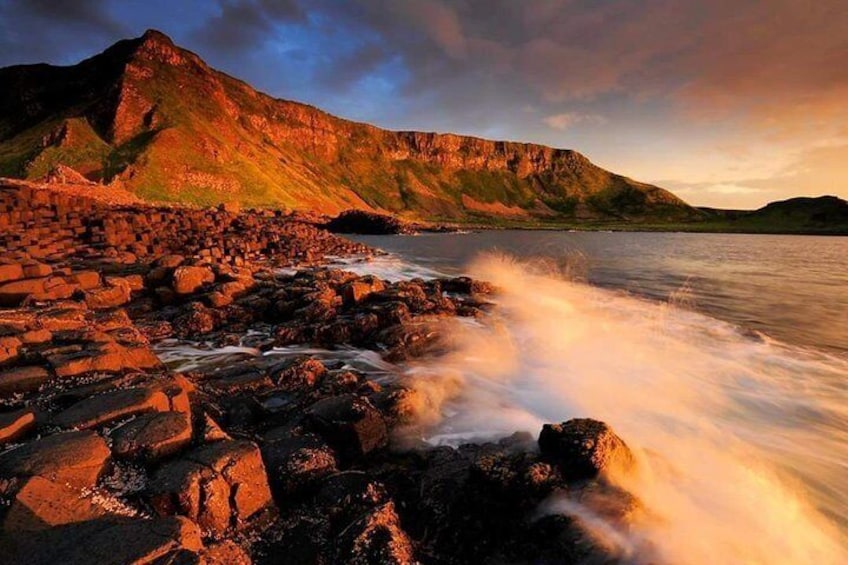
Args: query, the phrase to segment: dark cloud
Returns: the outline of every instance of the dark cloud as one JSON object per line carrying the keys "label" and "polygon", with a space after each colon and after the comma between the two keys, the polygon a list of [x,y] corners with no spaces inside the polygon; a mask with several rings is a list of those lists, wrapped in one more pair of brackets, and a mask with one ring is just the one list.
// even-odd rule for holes
{"label": "dark cloud", "polygon": [[46,60],[67,64],[73,62],[101,46],[104,39],[118,37],[127,34],[129,29],[110,13],[108,0],[72,0],[62,1],[36,0],[0,0],[0,65],[40,62]]}
{"label": "dark cloud", "polygon": [[296,0],[224,0],[217,5],[218,13],[205,21],[193,31],[192,35],[199,43],[219,52],[229,51],[238,53],[261,45],[272,37],[279,23],[301,21],[305,14]]}

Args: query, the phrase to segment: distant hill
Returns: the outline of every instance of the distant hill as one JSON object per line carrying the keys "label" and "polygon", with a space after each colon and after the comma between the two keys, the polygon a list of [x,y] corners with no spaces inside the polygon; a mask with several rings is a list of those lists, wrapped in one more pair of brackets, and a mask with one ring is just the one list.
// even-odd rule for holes
{"label": "distant hill", "polygon": [[724,230],[734,231],[778,233],[801,233],[848,234],[848,202],[835,196],[822,196],[820,197],[799,197],[771,203],[757,210],[748,211],[721,210],[709,208],[700,208],[705,215],[704,226],[716,225]]}
{"label": "distant hill", "polygon": [[231,77],[207,66],[198,56],[173,44],[164,34],[150,30],[141,37],[118,42],[104,52],[69,68],[40,64],[0,68],[0,176],[34,179],[45,177],[60,166],[73,168],[89,179],[112,184],[147,199],[203,204],[236,201],[246,205],[271,205],[334,214],[349,207],[388,212],[415,219],[445,220],[516,219],[590,220],[607,219],[626,222],[686,221],[703,215],[667,190],[603,170],[575,151],[524,143],[487,140],[450,134],[390,131],[341,119],[307,105],[272,98]]}

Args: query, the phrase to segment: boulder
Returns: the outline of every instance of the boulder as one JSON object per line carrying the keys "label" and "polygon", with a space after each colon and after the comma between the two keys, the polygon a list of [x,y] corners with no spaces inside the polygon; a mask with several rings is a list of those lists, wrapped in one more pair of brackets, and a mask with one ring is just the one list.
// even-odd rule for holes
{"label": "boulder", "polygon": [[167,463],[157,471],[150,484],[151,506],[161,515],[177,514],[189,517],[206,530],[218,533],[226,532],[232,528],[238,529],[250,519],[273,504],[266,474],[259,449],[255,444],[244,441],[219,441],[196,449],[173,461]]}
{"label": "boulder", "polygon": [[28,433],[35,425],[36,420],[34,411],[29,408],[7,413],[0,413],[0,446],[18,439]]}
{"label": "boulder", "polygon": [[342,455],[351,458],[356,458],[386,446],[388,442],[388,432],[386,424],[380,413],[367,398],[351,394],[346,394],[320,400],[307,409],[307,415],[312,426],[320,434]]}
{"label": "boulder", "polygon": [[192,438],[192,428],[189,414],[178,412],[156,412],[142,415],[127,423],[113,430],[110,434],[112,441],[112,451],[116,456],[147,461],[154,461],[177,453],[189,444]]}
{"label": "boulder", "polygon": [[635,463],[632,454],[627,446],[606,423],[591,419],[573,419],[559,424],[545,424],[538,438],[538,442],[542,455],[557,464],[566,478],[570,480],[590,479],[614,470],[627,470]]}
{"label": "boulder", "polygon": [[204,285],[215,282],[215,275],[210,267],[200,266],[180,266],[174,271],[172,287],[175,292],[180,295],[192,294],[198,290]]}
{"label": "boulder", "polygon": [[93,432],[81,431],[56,434],[31,442],[0,455],[0,477],[4,478],[38,476],[57,482],[66,483],[79,488],[92,488],[104,469],[111,452],[103,439]]}
{"label": "boulder", "polygon": [[150,388],[140,387],[112,391],[85,399],[80,401],[53,417],[52,422],[59,426],[67,428],[86,429],[106,424],[125,417],[153,411],[160,412],[166,412],[170,410],[170,402],[168,396],[162,391]]}

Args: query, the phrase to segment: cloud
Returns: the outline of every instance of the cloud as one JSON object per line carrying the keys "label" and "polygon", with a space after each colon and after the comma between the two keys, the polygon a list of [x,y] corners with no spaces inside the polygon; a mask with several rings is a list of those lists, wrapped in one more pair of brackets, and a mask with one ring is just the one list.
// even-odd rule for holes
{"label": "cloud", "polygon": [[584,114],[576,112],[566,112],[557,114],[551,115],[543,119],[543,122],[551,128],[563,131],[568,129],[575,125],[582,123],[598,125],[608,122],[605,117],[595,114]]}

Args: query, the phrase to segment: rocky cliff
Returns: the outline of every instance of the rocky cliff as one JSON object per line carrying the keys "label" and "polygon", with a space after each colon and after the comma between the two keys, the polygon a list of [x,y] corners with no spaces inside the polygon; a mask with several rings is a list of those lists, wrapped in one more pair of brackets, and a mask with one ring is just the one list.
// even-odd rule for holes
{"label": "rocky cliff", "polygon": [[344,120],[307,105],[272,98],[231,77],[208,67],[197,55],[180,48],[160,32],[149,31],[139,38],[119,42],[102,53],[73,66],[27,65],[0,69],[0,143],[0,175],[39,179],[60,165],[74,168],[91,180],[118,185],[148,199],[209,204],[227,201],[305,209],[334,213],[349,207],[385,211],[420,219],[469,219],[485,217],[536,218],[565,218],[680,219],[700,214],[668,191],[606,171],[575,151],[523,143],[495,141],[450,134],[387,131],[373,126]]}

